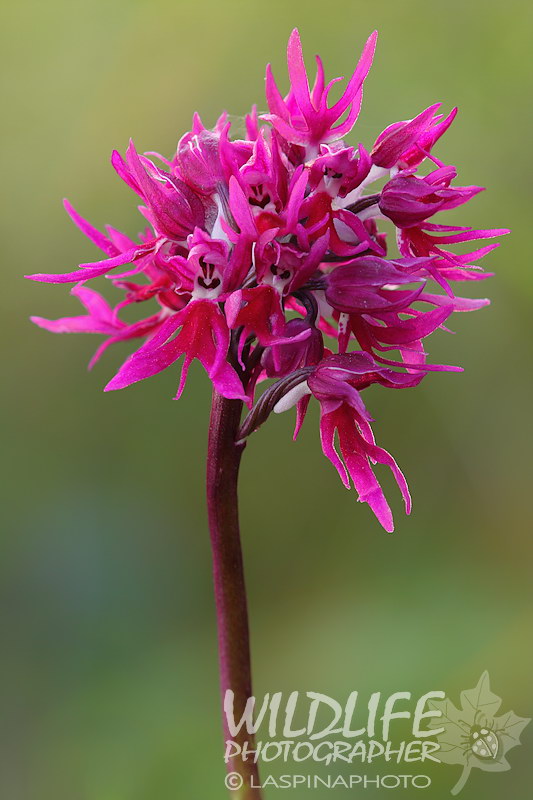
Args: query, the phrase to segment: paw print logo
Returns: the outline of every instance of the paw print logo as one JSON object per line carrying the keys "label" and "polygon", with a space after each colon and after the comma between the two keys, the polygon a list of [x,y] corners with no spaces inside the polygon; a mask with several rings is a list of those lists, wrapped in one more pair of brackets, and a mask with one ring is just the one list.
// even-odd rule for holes
{"label": "paw print logo", "polygon": [[440,730],[436,738],[440,746],[438,757],[442,763],[462,765],[463,769],[459,779],[451,791],[452,795],[457,795],[463,788],[469,778],[472,769],[477,768],[486,771],[504,771],[511,768],[506,756],[510,749],[520,744],[520,735],[531,719],[519,717],[512,711],[497,716],[503,700],[490,690],[490,681],[488,672],[484,672],[475,688],[461,692],[459,709],[447,698],[429,704],[435,710],[440,711],[442,716],[432,721],[432,727]]}

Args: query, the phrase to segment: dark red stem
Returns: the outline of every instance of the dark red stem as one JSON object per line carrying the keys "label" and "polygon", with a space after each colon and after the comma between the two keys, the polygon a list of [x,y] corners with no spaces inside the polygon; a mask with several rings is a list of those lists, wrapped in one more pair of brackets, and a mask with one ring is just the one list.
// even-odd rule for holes
{"label": "dark red stem", "polygon": [[[248,617],[242,553],[239,528],[237,486],[239,467],[244,443],[236,444],[243,404],[240,400],[227,400],[213,391],[208,446],[207,471],[207,492],[208,514],[212,551],[218,634],[221,692],[223,704],[227,689],[234,691],[235,720],[240,720],[248,699],[252,694],[251,668]],[[259,779],[257,767],[252,758],[246,761],[237,755],[227,763],[228,773],[237,773],[242,780],[242,788],[238,789],[239,778],[234,778],[235,790],[232,795],[239,800],[260,800]],[[231,736],[226,717],[223,711],[224,740],[230,739],[242,747],[245,741],[253,748],[253,738],[243,726],[237,735]]]}

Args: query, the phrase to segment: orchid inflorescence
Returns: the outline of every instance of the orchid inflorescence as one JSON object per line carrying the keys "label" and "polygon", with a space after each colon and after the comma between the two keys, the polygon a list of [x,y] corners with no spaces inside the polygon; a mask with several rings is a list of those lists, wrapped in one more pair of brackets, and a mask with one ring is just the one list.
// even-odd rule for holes
{"label": "orchid inflorescence", "polygon": [[[140,155],[131,142],[124,157],[114,151],[111,162],[123,181],[141,198],[140,211],[149,223],[137,242],[110,226],[103,235],[66,203],[66,209],[75,223],[107,256],[67,274],[37,274],[32,279],[54,283],[76,283],[72,291],[86,309],[85,315],[54,320],[32,317],[36,324],[51,331],[100,333],[107,337],[91,361],[91,367],[111,343],[138,338],[147,339],[107,385],[106,390],[120,389],[162,371],[184,356],[177,396],[181,396],[191,360],[199,359],[221,397],[244,400],[250,410],[238,434],[242,441],[271,414],[297,405],[297,435],[312,396],[320,403],[322,448],[348,488],[352,479],[361,501],[368,503],[385,529],[393,530],[392,513],[371,467],[376,462],[391,467],[410,513],[410,497],[405,479],[391,455],[375,443],[361,391],[374,383],[389,388],[415,387],[429,371],[459,368],[428,364],[422,340],[443,326],[453,312],[475,310],[489,302],[456,297],[450,283],[487,277],[475,263],[498,245],[492,243],[466,253],[451,252],[450,245],[488,239],[507,232],[500,229],[481,230],[428,222],[435,213],[463,205],[482,189],[476,186],[453,186],[457,170],[433,156],[432,149],[454,120],[456,109],[444,117],[435,103],[410,120],[393,123],[378,136],[370,152],[361,145],[349,146],[343,140],[359,117],[364,82],[372,62],[377,35],[370,35],[360,60],[338,101],[328,104],[331,88],[340,78],[325,84],[323,64],[318,56],[316,78],[310,90],[297,29],[288,41],[289,94],[283,98],[267,66],[266,93],[269,113],[258,115],[256,108],[245,118],[245,138],[232,140],[226,113],[208,130],[195,114],[192,129],[182,137],[171,161],[155,153]],[[104,275],[126,295],[114,308],[86,282]],[[158,310],[140,321],[126,322],[122,314],[129,305],[154,300]],[[386,237],[376,223],[385,217],[396,227],[398,254],[387,257]],[[269,378],[274,380],[257,400],[256,387]],[[431,281],[443,291],[428,289]]]}

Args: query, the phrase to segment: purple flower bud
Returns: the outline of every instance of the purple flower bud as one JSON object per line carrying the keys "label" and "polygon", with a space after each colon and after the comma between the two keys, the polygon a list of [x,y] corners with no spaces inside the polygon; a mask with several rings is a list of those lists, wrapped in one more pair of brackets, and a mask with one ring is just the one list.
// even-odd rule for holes
{"label": "purple flower bud", "polygon": [[219,150],[220,136],[208,130],[204,130],[197,134],[190,131],[182,137],[178,145],[176,157],[176,174],[190,187],[203,195],[212,195],[223,178],[222,167],[220,161]]}
{"label": "purple flower bud", "polygon": [[391,219],[398,228],[405,228],[418,225],[439,211],[453,208],[466,202],[481,190],[481,187],[451,187],[450,182],[456,171],[451,168],[447,170],[439,169],[422,178],[409,174],[400,173],[391,179],[383,188],[379,202],[379,207],[383,214]]}

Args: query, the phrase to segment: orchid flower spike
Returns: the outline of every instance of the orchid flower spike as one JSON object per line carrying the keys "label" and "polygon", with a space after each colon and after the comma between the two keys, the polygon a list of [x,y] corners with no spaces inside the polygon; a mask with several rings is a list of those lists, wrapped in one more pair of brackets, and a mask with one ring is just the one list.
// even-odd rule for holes
{"label": "orchid flower spike", "polygon": [[[425,341],[434,331],[446,328],[453,313],[478,309],[489,301],[457,297],[454,283],[486,278],[478,262],[498,244],[477,244],[508,232],[502,229],[476,229],[443,224],[440,215],[469,202],[482,187],[455,185],[457,171],[432,152],[455,118],[456,108],[445,117],[435,104],[405,120],[391,123],[367,148],[345,142],[361,111],[364,84],[373,60],[378,34],[372,32],[339,99],[332,104],[329,93],[340,78],[326,82],[323,62],[317,56],[314,83],[310,84],[297,29],[289,37],[287,56],[290,89],[283,97],[268,65],[266,73],[267,113],[259,117],[254,109],[247,118],[244,138],[233,138],[226,112],[208,129],[197,114],[170,158],[139,153],[131,141],[124,156],[113,152],[111,162],[118,175],[139,198],[146,228],[136,241],[111,227],[99,232],[66,202],[66,209],[74,222],[103,254],[97,260],[65,273],[31,275],[31,280],[73,284],[72,294],[84,306],[84,313],[55,320],[31,317],[37,325],[53,332],[90,332],[105,337],[90,365],[113,343],[136,339],[142,341],[106,386],[107,391],[124,388],[182,363],[175,396],[183,393],[191,361],[198,358],[220,397],[246,402],[249,412],[238,432],[243,441],[272,413],[296,406],[298,431],[310,402],[319,403],[321,447],[347,487],[353,484],[360,500],[368,504],[385,530],[393,530],[392,512],[372,468],[379,463],[392,469],[409,514],[411,503],[406,481],[392,456],[374,441],[370,414],[363,400],[365,389],[374,384],[388,390],[415,387],[432,371],[458,371],[457,367],[429,364]],[[122,294],[114,306],[85,284],[105,275],[114,291]],[[379,223],[384,217],[396,227],[399,252],[390,252]],[[128,322],[128,306],[145,303],[150,310],[141,321]]]}

